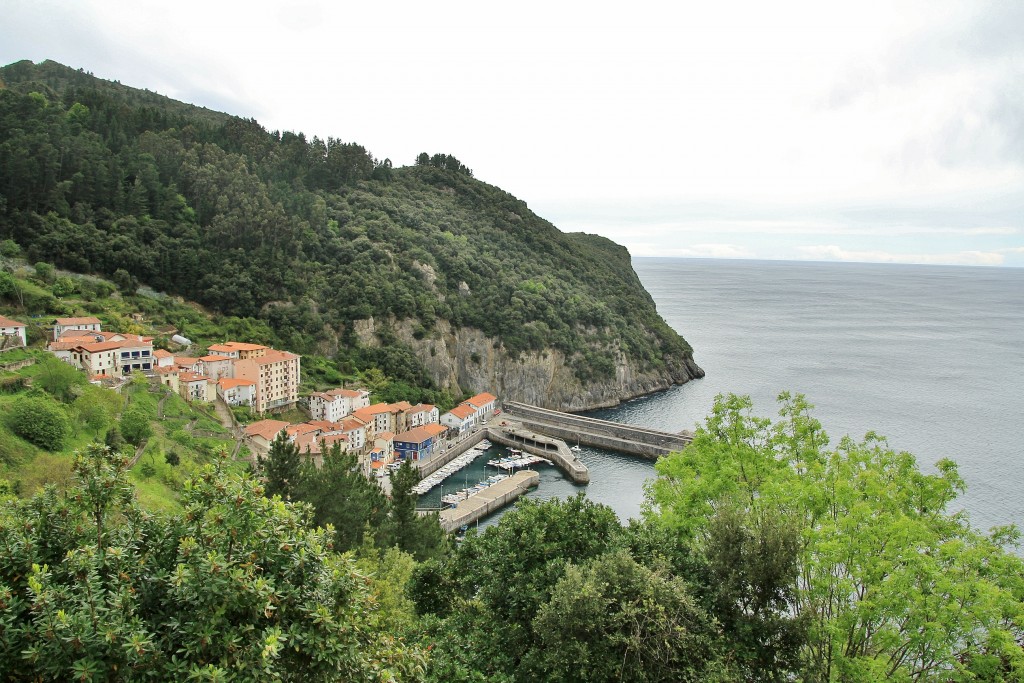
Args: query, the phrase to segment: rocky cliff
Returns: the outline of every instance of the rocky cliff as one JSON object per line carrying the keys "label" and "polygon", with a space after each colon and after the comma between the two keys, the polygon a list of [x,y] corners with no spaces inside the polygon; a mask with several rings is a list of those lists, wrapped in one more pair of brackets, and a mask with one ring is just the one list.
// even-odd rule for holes
{"label": "rocky cliff", "polygon": [[565,411],[580,411],[617,405],[621,401],[668,388],[704,376],[704,371],[689,358],[682,358],[675,366],[642,370],[622,353],[616,353],[616,367],[613,379],[582,383],[571,368],[564,354],[556,349],[511,354],[504,350],[499,340],[473,328],[453,328],[446,322],[440,322],[432,335],[419,339],[414,335],[417,321],[376,321],[371,318],[355,322],[355,331],[360,343],[367,346],[380,345],[377,334],[381,325],[385,326],[403,343],[413,349],[437,385],[460,392],[494,392],[502,398]]}

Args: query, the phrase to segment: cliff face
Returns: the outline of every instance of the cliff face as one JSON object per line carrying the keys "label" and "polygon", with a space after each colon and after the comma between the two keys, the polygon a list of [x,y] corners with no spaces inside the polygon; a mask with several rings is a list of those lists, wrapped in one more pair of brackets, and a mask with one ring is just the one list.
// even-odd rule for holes
{"label": "cliff face", "polygon": [[[470,392],[492,391],[502,398],[565,411],[580,411],[617,405],[621,401],[664,389],[704,376],[704,372],[692,360],[682,359],[677,365],[659,370],[642,371],[623,354],[618,352],[614,378],[583,384],[569,366],[563,353],[554,349],[523,353],[514,357],[503,350],[498,340],[472,328],[454,328],[441,320],[431,336],[418,339],[414,337],[415,320],[384,322],[400,341],[412,349],[440,387]],[[379,346],[377,336],[378,322],[371,318],[355,322],[355,333],[362,345]]]}

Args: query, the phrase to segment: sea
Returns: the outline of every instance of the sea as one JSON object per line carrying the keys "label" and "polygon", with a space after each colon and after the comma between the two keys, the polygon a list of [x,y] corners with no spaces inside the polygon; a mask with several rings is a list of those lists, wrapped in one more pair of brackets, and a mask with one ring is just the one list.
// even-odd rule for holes
{"label": "sea", "polygon": [[[717,394],[733,393],[751,396],[757,414],[776,418],[780,391],[803,393],[815,407],[814,414],[836,444],[844,434],[860,440],[869,430],[886,437],[892,448],[913,453],[923,471],[934,471],[935,462],[947,457],[957,462],[968,487],[953,508],[966,510],[974,527],[983,530],[1010,523],[1024,527],[1024,269],[1012,268],[660,258],[634,258],[633,266],[666,322],[689,341],[706,377],[588,415],[675,432],[698,427],[709,412]],[[640,516],[645,500],[644,484],[656,476],[652,461],[584,446],[580,457],[592,472],[589,486],[574,485],[552,467],[540,466],[541,484],[527,496],[544,499],[570,496],[582,491],[592,500],[611,506],[623,522]],[[494,473],[485,461],[503,450],[496,448],[445,483],[448,492]],[[440,492],[436,489],[420,499],[423,506],[439,506]],[[500,512],[478,523],[482,527],[498,522]]]}

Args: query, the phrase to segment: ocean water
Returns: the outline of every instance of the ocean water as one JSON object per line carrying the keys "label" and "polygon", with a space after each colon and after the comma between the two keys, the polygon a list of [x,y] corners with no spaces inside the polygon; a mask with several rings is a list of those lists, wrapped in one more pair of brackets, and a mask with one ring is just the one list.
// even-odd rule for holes
{"label": "ocean water", "polygon": [[[652,258],[636,258],[633,266],[667,322],[690,342],[707,377],[590,415],[675,432],[702,422],[718,393],[750,394],[760,415],[777,416],[776,395],[786,390],[805,394],[834,444],[846,433],[859,440],[869,429],[887,437],[891,447],[913,453],[926,472],[942,457],[956,460],[969,489],[958,500],[978,529],[1009,523],[1024,525],[1024,269]],[[584,490],[591,499],[611,506],[623,521],[641,514],[644,482],[654,476],[652,462],[595,449],[584,449],[581,458],[591,470],[591,484],[576,487],[551,468],[541,469],[541,486],[529,495],[545,499]],[[480,524],[495,523],[498,514]]]}

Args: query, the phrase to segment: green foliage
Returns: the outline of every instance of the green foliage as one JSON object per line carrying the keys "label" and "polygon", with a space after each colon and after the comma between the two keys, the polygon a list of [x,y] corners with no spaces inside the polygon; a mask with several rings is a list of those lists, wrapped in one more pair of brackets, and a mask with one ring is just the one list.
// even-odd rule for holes
{"label": "green foliage", "polygon": [[[53,64],[18,65],[0,70],[9,88],[0,93],[0,175],[3,179],[0,237],[11,239],[33,260],[52,260],[57,267],[112,276],[124,295],[134,295],[140,284],[193,299],[228,319],[254,321],[285,347],[301,353],[338,348],[345,373],[376,366],[395,381],[432,390],[419,357],[393,341],[384,345],[398,350],[357,349],[355,320],[399,321],[426,350],[439,322],[482,330],[510,355],[559,349],[583,381],[611,378],[620,360],[679,379],[691,373],[689,346],[662,321],[632,269],[627,251],[595,235],[563,234],[509,194],[472,178],[470,169],[450,155],[420,155],[415,166],[393,169],[356,143],[266,131],[256,123],[215,114],[94,79]],[[205,325],[182,312],[174,322],[186,336],[202,338]],[[48,290],[43,300],[29,293],[23,306],[34,311],[54,305]],[[45,80],[45,107],[33,92]],[[83,296],[91,296],[92,285],[81,282]]]}
{"label": "green foliage", "polygon": [[718,679],[723,673],[718,665],[716,648],[718,635],[714,620],[692,599],[684,582],[638,564],[627,552],[620,551],[597,558],[578,567],[570,565],[553,588],[550,600],[540,608],[533,625],[540,644],[537,666],[548,681],[705,681]]}
{"label": "green foliage", "polygon": [[52,264],[45,262],[37,262],[34,267],[36,279],[45,284],[52,284],[55,279],[55,270]]}
{"label": "green foliage", "polygon": [[[809,680],[973,680],[975,663],[998,660],[1005,671],[991,680],[1017,679],[1024,673],[1024,657],[1018,644],[1024,636],[1021,607],[1024,565],[1003,547],[1016,542],[1016,531],[999,529],[986,536],[971,529],[962,515],[946,512],[963,485],[953,462],[940,461],[934,474],[921,473],[912,455],[891,450],[883,439],[870,432],[861,443],[846,437],[833,449],[803,396],[780,395],[780,421],[754,417],[749,397],[719,397],[708,420],[685,450],[658,460],[658,478],[651,487],[652,517],[709,553],[722,595],[731,595],[735,606],[730,615],[735,625],[755,624],[763,617],[770,626],[784,603],[791,614],[799,615],[808,635],[799,651],[804,677]],[[791,594],[784,586],[794,545],[797,586]],[[766,654],[765,643],[745,640],[746,652],[755,661]],[[762,539],[756,549],[750,531]],[[780,638],[793,634],[783,627]]]}
{"label": "green foliage", "polygon": [[32,393],[19,396],[11,404],[6,418],[7,426],[16,434],[32,444],[51,451],[58,451],[62,449],[66,439],[71,435],[71,423],[63,407],[52,399],[41,393]]}
{"label": "green foliage", "polygon": [[417,495],[411,490],[420,480],[419,471],[407,459],[391,476],[391,506],[386,539],[387,544],[393,545],[410,554],[420,561],[439,556],[447,547],[446,538],[438,522],[436,514],[421,516],[416,512]]}
{"label": "green foliage", "polygon": [[79,421],[91,432],[95,435],[103,434],[110,427],[121,408],[123,402],[119,394],[103,388],[86,384],[82,389],[82,394],[73,401],[73,409]]}
{"label": "green foliage", "polygon": [[38,359],[33,369],[34,379],[34,385],[41,388],[62,402],[69,403],[82,394],[88,384],[85,374],[50,354],[46,354]]}
{"label": "green foliage", "polygon": [[118,425],[114,424],[108,429],[105,435],[104,443],[112,452],[118,452],[125,442]]}
{"label": "green foliage", "polygon": [[291,442],[284,429],[273,439],[267,456],[258,456],[258,469],[265,480],[265,492],[268,497],[279,496],[287,500],[292,498],[300,480],[301,459],[298,446]]}
{"label": "green foliage", "polygon": [[[291,489],[292,498],[309,503],[314,509],[313,522],[322,527],[332,526],[334,530],[334,548],[340,552],[356,549],[363,542],[365,533],[382,534],[387,522],[389,505],[379,486],[363,474],[354,455],[341,452],[340,445],[336,443],[324,452],[322,467],[318,467],[309,459],[302,461],[297,474],[297,482]],[[268,493],[271,485],[269,462],[266,467]]]}
{"label": "green foliage", "polygon": [[0,669],[14,680],[113,680],[156,681],[193,679],[249,681],[364,680],[413,680],[423,668],[423,656],[373,624],[368,617],[374,611],[363,580],[351,561],[327,552],[327,532],[308,528],[305,509],[266,499],[253,478],[230,476],[210,465],[185,488],[184,515],[160,517],[145,514],[135,505],[126,476],[127,459],[95,445],[75,461],[80,484],[65,497],[50,489],[28,501],[6,501],[0,509]]}
{"label": "green foliage", "polygon": [[150,437],[153,433],[151,424],[152,414],[143,408],[133,404],[122,413],[119,423],[120,433],[127,442],[137,447]]}

